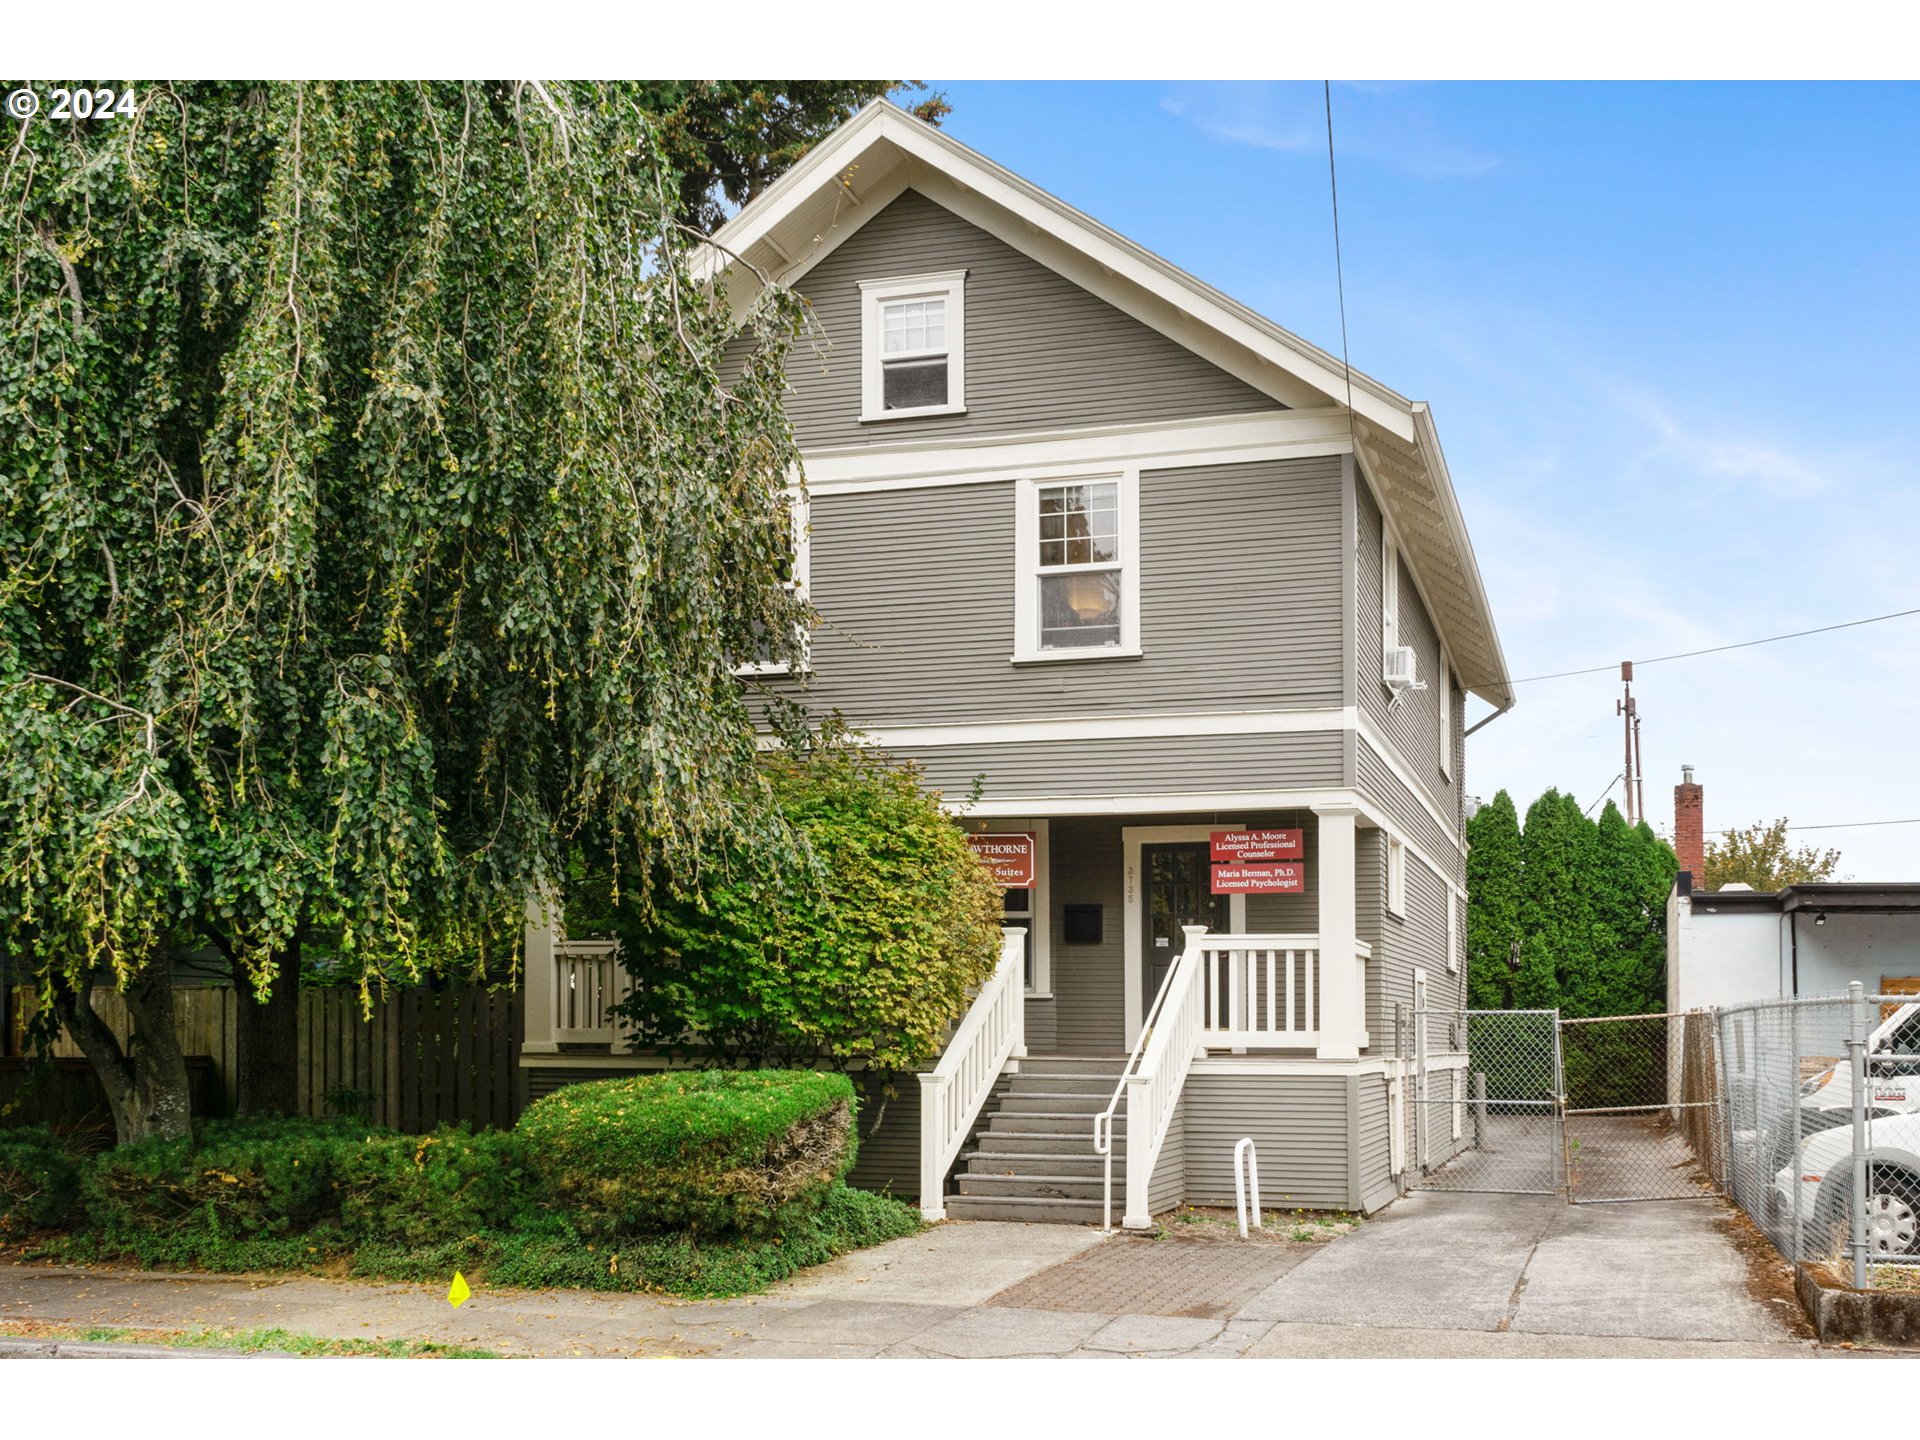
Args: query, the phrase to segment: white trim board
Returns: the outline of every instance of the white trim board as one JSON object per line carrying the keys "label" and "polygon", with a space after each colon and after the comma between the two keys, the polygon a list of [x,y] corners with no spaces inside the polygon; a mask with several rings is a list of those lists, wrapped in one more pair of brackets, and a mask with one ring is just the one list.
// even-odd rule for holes
{"label": "white trim board", "polygon": [[1063,717],[1037,720],[988,721],[940,725],[879,727],[862,732],[871,743],[887,748],[930,748],[1085,740],[1276,734],[1334,731],[1354,728],[1356,712],[1353,706],[1303,709]]}
{"label": "white trim board", "polygon": [[[1206,842],[1214,829],[1242,829],[1245,822],[1223,821],[1201,825],[1122,826],[1123,968],[1125,1019],[1124,1045],[1130,1050],[1139,1038],[1146,1008],[1142,991],[1144,964],[1144,940],[1139,901],[1141,850],[1143,844]],[[1232,895],[1230,899],[1230,922],[1233,933],[1246,933],[1245,895]]]}
{"label": "white trim board", "polygon": [[945,436],[923,443],[878,443],[802,454],[802,465],[812,494],[825,495],[1039,477],[1055,466],[1064,473],[1101,466],[1155,470],[1352,453],[1344,418],[1326,410],[1294,410],[1208,418],[1180,423],[1099,427],[983,437],[971,441]]}

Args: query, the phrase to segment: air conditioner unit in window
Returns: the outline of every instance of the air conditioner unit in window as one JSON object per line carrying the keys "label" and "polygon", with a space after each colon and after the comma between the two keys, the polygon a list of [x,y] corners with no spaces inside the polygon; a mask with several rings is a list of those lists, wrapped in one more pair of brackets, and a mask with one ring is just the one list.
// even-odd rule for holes
{"label": "air conditioner unit in window", "polygon": [[1427,688],[1426,683],[1418,679],[1415,652],[1411,646],[1395,645],[1384,648],[1383,681],[1394,693],[1396,697],[1408,691],[1422,691]]}

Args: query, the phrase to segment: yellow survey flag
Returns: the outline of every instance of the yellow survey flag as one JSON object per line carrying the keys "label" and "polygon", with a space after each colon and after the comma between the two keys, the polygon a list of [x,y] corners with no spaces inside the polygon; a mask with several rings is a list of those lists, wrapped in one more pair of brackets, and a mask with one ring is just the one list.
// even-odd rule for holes
{"label": "yellow survey flag", "polygon": [[447,1298],[450,1305],[457,1308],[471,1297],[471,1289],[463,1274],[456,1271],[449,1289]]}

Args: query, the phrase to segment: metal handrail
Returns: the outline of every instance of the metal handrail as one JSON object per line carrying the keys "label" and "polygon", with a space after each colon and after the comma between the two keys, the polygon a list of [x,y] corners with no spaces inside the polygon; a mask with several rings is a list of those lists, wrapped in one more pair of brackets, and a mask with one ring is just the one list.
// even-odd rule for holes
{"label": "metal handrail", "polygon": [[1198,943],[1190,943],[1169,969],[1146,1017],[1107,1107],[1094,1118],[1093,1140],[1095,1153],[1103,1158],[1103,1231],[1111,1231],[1111,1190],[1112,1178],[1111,1121],[1131,1079],[1135,1074],[1176,977],[1186,964],[1189,955],[1198,955]]}

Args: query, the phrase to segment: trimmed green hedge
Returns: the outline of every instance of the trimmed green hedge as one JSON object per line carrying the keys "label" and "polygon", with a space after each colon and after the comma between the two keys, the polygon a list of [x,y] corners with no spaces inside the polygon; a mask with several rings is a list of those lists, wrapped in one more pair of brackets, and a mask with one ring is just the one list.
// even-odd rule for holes
{"label": "trimmed green hedge", "polygon": [[770,1236],[814,1211],[850,1169],[855,1155],[854,1090],[846,1075],[796,1071],[709,1071],[660,1074],[571,1085],[531,1105],[517,1128],[544,1195],[570,1212],[583,1231],[594,1236],[682,1229],[700,1235]]}
{"label": "trimmed green hedge", "polygon": [[407,1245],[436,1243],[487,1228],[515,1225],[535,1203],[517,1135],[448,1125],[426,1136],[408,1136],[348,1120],[286,1119],[208,1122],[193,1140],[157,1140],[110,1151],[88,1165],[83,1182],[87,1216],[99,1241],[140,1255],[159,1242],[194,1253],[202,1243],[257,1242],[293,1236],[382,1241]]}

